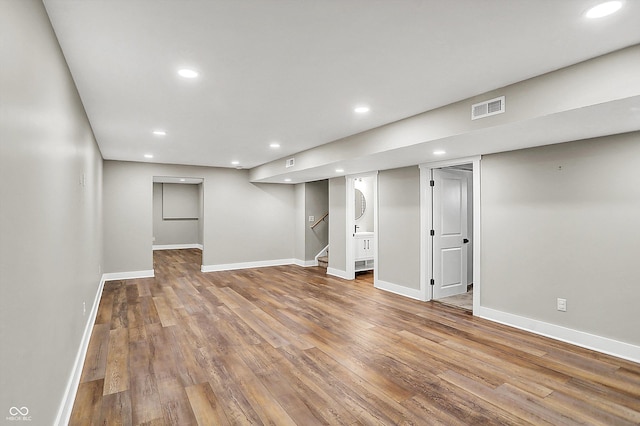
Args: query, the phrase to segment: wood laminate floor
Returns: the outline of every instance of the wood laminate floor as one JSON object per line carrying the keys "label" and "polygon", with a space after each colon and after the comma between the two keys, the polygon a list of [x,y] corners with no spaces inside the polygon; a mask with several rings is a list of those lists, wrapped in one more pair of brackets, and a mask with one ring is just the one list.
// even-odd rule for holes
{"label": "wood laminate floor", "polygon": [[323,269],[292,266],[210,273],[199,273],[200,251],[194,250],[154,252],[156,278],[108,282],[104,288],[71,419],[71,425],[107,424],[186,425],[267,424],[283,425],[356,424],[474,425],[479,424],[586,424],[623,425],[640,424],[640,365],[583,349],[473,317],[460,310],[433,303],[415,301],[372,288],[371,273],[352,282],[326,276]]}

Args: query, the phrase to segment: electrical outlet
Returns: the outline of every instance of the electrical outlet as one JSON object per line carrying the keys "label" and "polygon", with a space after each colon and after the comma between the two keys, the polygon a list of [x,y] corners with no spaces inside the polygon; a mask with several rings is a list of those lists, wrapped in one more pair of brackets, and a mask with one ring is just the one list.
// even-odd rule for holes
{"label": "electrical outlet", "polygon": [[86,304],[87,303],[83,302],[83,315],[86,315]]}
{"label": "electrical outlet", "polygon": [[313,222],[315,221],[315,217],[313,216],[309,216],[308,220],[309,222]]}
{"label": "electrical outlet", "polygon": [[557,310],[559,311],[566,312],[567,310],[567,300],[562,298],[558,298],[557,301]]}

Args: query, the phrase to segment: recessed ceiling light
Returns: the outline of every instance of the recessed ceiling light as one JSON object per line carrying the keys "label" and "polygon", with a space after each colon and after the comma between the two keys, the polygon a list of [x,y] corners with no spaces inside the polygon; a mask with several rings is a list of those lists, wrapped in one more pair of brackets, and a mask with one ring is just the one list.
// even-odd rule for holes
{"label": "recessed ceiling light", "polygon": [[187,180],[183,178],[182,179],[181,177],[180,182],[184,182]]}
{"label": "recessed ceiling light", "polygon": [[290,182],[293,180],[289,178],[285,178],[284,181],[285,182]]}
{"label": "recessed ceiling light", "polygon": [[366,113],[370,111],[370,108],[367,106],[359,106],[355,108],[354,107],[354,112],[361,114],[362,114]]}
{"label": "recessed ceiling light", "polygon": [[238,165],[240,164],[239,161],[231,161],[231,164],[234,165]]}
{"label": "recessed ceiling light", "polygon": [[597,5],[589,9],[585,14],[586,17],[592,19],[604,17],[614,13],[619,10],[622,6],[622,1],[609,1]]}
{"label": "recessed ceiling light", "polygon": [[344,169],[336,169],[335,171],[338,173],[343,173],[344,171]]}
{"label": "recessed ceiling light", "polygon": [[276,142],[274,142],[270,144],[270,147],[273,148],[279,148],[280,146],[280,144]]}
{"label": "recessed ceiling light", "polygon": [[152,133],[157,136],[164,136],[166,135],[166,131],[162,130],[154,130]]}
{"label": "recessed ceiling light", "polygon": [[198,77],[199,73],[197,71],[190,69],[185,69],[187,68],[183,69],[178,70],[178,74],[182,77],[186,78],[190,78],[190,79]]}
{"label": "recessed ceiling light", "polygon": [[436,155],[442,155],[446,154],[446,151],[442,150],[437,150],[433,151],[433,154]]}
{"label": "recessed ceiling light", "polygon": [[149,159],[153,158],[153,155],[151,154],[145,154],[144,157]]}

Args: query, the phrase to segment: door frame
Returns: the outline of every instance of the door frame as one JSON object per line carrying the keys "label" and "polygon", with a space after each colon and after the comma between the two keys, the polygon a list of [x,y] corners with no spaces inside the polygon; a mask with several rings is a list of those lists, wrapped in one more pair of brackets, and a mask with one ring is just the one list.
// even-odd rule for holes
{"label": "door frame", "polygon": [[481,156],[468,157],[420,164],[420,238],[420,292],[423,300],[428,301],[433,299],[433,291],[429,280],[433,273],[433,252],[429,232],[432,223],[433,213],[433,207],[432,190],[429,184],[433,169],[437,169],[471,163],[473,167],[473,235],[471,243],[473,248],[473,313],[479,312],[481,287],[480,261],[481,255],[481,235],[480,220],[481,216],[480,205],[481,196],[480,191],[480,178]]}
{"label": "door frame", "polygon": [[[429,243],[433,251],[433,273],[430,277],[435,279],[435,285],[431,285],[433,299],[435,300],[467,292],[467,286],[474,278],[468,273],[473,264],[471,256],[472,250],[471,244],[473,225],[469,223],[472,219],[472,201],[469,196],[469,192],[473,193],[470,183],[472,183],[472,170],[459,170],[454,167],[450,167],[431,169],[431,179],[435,184],[431,191],[433,199],[433,218],[430,228],[435,230],[435,235],[431,237]],[[453,205],[453,200],[449,198],[453,193],[445,193],[447,184],[451,184],[455,181],[460,185],[457,189],[458,199],[460,203],[457,207],[458,219],[455,224],[460,227],[456,233],[450,228],[449,233],[445,233],[445,223],[455,226],[447,212]],[[445,265],[445,251],[448,251],[450,256],[455,247],[459,250],[456,257],[459,262],[455,268],[452,264]],[[459,274],[459,280],[445,282],[445,276],[451,279],[456,269]],[[467,239],[466,244],[463,239]]]}
{"label": "door frame", "polygon": [[[366,173],[362,173],[345,176],[346,180],[346,207],[345,212],[346,216],[345,220],[346,226],[346,254],[345,279],[351,280],[355,279],[355,261],[353,237],[355,222],[354,216],[355,214],[355,204],[354,200],[355,194],[355,187],[354,183],[356,178],[372,178],[373,184],[373,199],[371,204],[374,211],[374,252],[374,287],[376,283],[378,275],[378,171]],[[369,199],[366,204],[369,205]]]}

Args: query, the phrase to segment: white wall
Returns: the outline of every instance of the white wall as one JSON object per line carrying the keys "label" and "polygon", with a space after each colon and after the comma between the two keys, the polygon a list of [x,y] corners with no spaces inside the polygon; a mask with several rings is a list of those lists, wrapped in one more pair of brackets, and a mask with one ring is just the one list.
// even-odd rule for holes
{"label": "white wall", "polygon": [[152,251],[152,200],[153,176],[180,176],[203,178],[204,205],[203,226],[203,265],[210,266],[288,259],[294,259],[295,206],[294,185],[253,184],[249,182],[247,170],[110,161],[105,161],[104,175],[105,211],[105,266],[107,273],[145,271],[153,270]]}
{"label": "white wall", "polygon": [[4,422],[12,406],[27,407],[33,424],[52,424],[61,405],[100,281],[102,234],[102,159],[72,79],[41,1],[0,1],[0,94],[0,414]]}
{"label": "white wall", "polygon": [[420,174],[418,166],[399,169],[380,171],[378,175],[378,250],[378,279],[385,283],[416,290],[420,289]]}
{"label": "white wall", "polygon": [[330,215],[329,228],[329,247],[330,253],[329,258],[328,273],[338,274],[340,276],[346,275],[346,181],[344,177],[334,178],[329,180],[329,211]]}
{"label": "white wall", "polygon": [[306,183],[302,183],[300,184],[296,184],[294,188],[295,198],[295,232],[294,257],[299,263],[303,263],[305,260],[305,237],[307,224],[305,214]]}
{"label": "white wall", "polygon": [[153,175],[149,175],[153,170],[152,165],[112,161],[104,161],[104,168],[104,267],[106,273],[113,273],[147,271],[153,270],[152,244],[153,228],[152,220],[153,216]]}
{"label": "white wall", "polygon": [[[481,170],[482,196],[482,219],[481,305],[488,308],[636,345],[640,345],[640,332],[638,328],[638,302],[640,298],[637,264],[640,254],[640,167],[640,132],[491,155],[483,157]],[[567,312],[556,311],[556,298],[567,298]]]}
{"label": "white wall", "polygon": [[205,221],[203,265],[216,265],[271,260],[294,259],[294,226],[295,202],[293,185],[256,184],[249,182],[247,170],[208,168],[204,183],[205,201]]}

